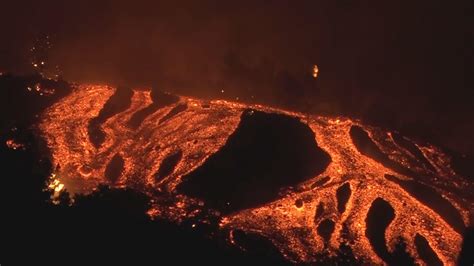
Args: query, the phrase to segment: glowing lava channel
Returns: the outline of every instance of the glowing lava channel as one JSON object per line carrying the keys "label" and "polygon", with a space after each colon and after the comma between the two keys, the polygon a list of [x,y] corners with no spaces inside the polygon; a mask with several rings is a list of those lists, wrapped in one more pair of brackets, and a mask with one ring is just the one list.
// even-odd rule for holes
{"label": "glowing lava channel", "polygon": [[[258,234],[269,239],[288,260],[295,262],[312,262],[324,249],[333,254],[345,237],[352,239],[349,244],[356,256],[372,263],[383,264],[384,260],[377,253],[367,237],[367,216],[374,201],[381,199],[393,207],[394,217],[385,231],[386,247],[389,252],[393,251],[397,239],[401,237],[406,241],[408,251],[419,264],[424,264],[417,251],[414,238],[418,235],[424,237],[438,257],[446,265],[453,265],[459,253],[462,239],[460,232],[449,220],[403,186],[404,182],[416,181],[438,193],[442,202],[447,201],[460,216],[462,226],[473,225],[474,185],[458,175],[451,169],[449,157],[433,146],[420,144],[407,140],[418,148],[424,159],[417,158],[405,147],[394,141],[392,134],[345,118],[333,118],[307,115],[256,105],[246,105],[219,100],[207,102],[180,96],[177,102],[156,109],[142,121],[136,129],[127,125],[133,114],[153,104],[149,90],[133,90],[130,106],[124,111],[110,117],[99,127],[105,134],[105,141],[97,147],[91,143],[88,128],[90,121],[97,116],[116,89],[108,86],[83,85],[44,112],[39,126],[51,152],[53,164],[58,166],[55,172],[55,180],[71,193],[88,193],[102,183],[117,187],[130,187],[144,192],[153,197],[158,190],[168,196],[166,202],[156,195],[150,215],[161,216],[177,222],[197,215],[203,208],[203,200],[176,193],[176,188],[182,181],[182,177],[200,167],[206,159],[224,146],[228,138],[237,129],[243,110],[250,109],[271,113],[278,113],[298,118],[309,126],[315,134],[317,145],[331,156],[331,162],[323,173],[299,184],[280,198],[258,207],[242,210],[226,215],[214,212],[221,219],[220,228],[231,233],[237,229]],[[364,155],[354,143],[350,133],[354,125],[364,130],[382,153],[388,157],[383,160],[394,162],[407,171],[398,171],[396,167],[387,167],[387,163]],[[333,229],[327,242],[317,231],[323,221],[333,223]],[[109,174],[108,166],[114,159],[121,167],[112,180],[105,177]],[[162,170],[164,164],[173,164],[167,171]],[[344,203],[337,195],[347,194]],[[418,177],[411,176],[406,173],[414,173]]]}

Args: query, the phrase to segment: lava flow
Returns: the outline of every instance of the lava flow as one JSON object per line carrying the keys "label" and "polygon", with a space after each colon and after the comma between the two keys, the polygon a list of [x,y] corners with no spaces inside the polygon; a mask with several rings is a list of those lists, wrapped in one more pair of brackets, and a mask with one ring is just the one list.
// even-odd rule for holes
{"label": "lava flow", "polygon": [[89,193],[102,183],[117,187],[130,187],[146,193],[153,199],[153,206],[148,214],[178,222],[201,215],[205,210],[219,220],[219,230],[227,234],[229,243],[239,245],[236,234],[254,234],[269,240],[288,261],[295,262],[316,262],[320,253],[332,255],[344,244],[349,247],[357,258],[371,264],[383,264],[390,260],[400,240],[405,242],[408,253],[421,265],[435,263],[454,264],[459,253],[464,229],[474,223],[474,184],[456,173],[451,167],[449,157],[433,145],[417,143],[394,132],[388,132],[345,118],[334,118],[308,115],[255,105],[248,105],[220,100],[207,101],[175,96],[145,89],[114,88],[107,86],[82,85],[44,112],[39,127],[51,151],[55,169],[53,186],[55,190],[67,189],[70,193]]}

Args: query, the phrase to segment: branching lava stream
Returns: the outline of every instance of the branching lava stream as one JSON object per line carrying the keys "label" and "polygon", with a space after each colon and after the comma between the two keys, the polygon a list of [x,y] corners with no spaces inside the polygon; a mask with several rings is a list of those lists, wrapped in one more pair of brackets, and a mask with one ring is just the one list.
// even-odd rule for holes
{"label": "branching lava stream", "polygon": [[[191,217],[196,217],[208,207],[220,221],[219,228],[228,235],[229,244],[239,245],[234,238],[236,232],[254,233],[268,239],[291,262],[314,262],[323,251],[333,255],[343,242],[350,246],[356,257],[373,264],[386,264],[400,238],[407,243],[407,250],[418,264],[427,264],[421,250],[431,249],[437,259],[446,265],[454,265],[460,250],[463,230],[474,222],[474,185],[451,168],[449,157],[433,145],[417,143],[394,132],[388,132],[345,118],[312,116],[256,105],[248,105],[220,100],[205,101],[184,97],[172,97],[165,94],[155,95],[148,89],[124,90],[122,96],[114,98],[118,90],[110,86],[82,85],[44,112],[39,128],[51,151],[53,164],[57,166],[53,185],[55,190],[67,189],[71,193],[89,193],[102,183],[117,187],[130,187],[146,193],[154,200],[148,215],[169,219],[178,223]],[[225,182],[226,176],[217,175],[216,179],[196,174],[216,168],[215,164],[226,152],[251,139],[241,137],[258,133],[252,132],[254,121],[268,121],[268,131],[292,128],[311,138],[312,148],[294,162],[295,167],[321,161],[320,167],[301,171],[298,178],[282,175],[278,182],[281,187],[276,189],[247,177],[243,177],[251,187],[254,182],[265,191],[259,200],[240,202],[248,189],[245,185],[237,185],[234,194],[211,190],[207,183]],[[276,156],[294,158],[295,154],[291,147],[284,146]],[[262,170],[259,175],[281,166],[276,163]],[[202,185],[204,190],[194,191],[190,184]],[[250,165],[259,163],[236,158]],[[291,143],[296,140],[288,138],[282,142]],[[381,228],[380,219],[388,219]],[[157,102],[164,97],[170,97],[167,101]],[[219,171],[226,171],[226,164]],[[315,159],[306,161],[307,156]]]}

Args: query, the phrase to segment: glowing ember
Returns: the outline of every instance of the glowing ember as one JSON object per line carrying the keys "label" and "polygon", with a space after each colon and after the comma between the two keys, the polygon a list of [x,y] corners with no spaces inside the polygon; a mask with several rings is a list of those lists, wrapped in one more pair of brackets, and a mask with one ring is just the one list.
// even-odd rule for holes
{"label": "glowing ember", "polygon": [[314,65],[312,71],[312,76],[316,79],[318,77],[319,69],[317,65]]}
{"label": "glowing ember", "polygon": [[52,95],[55,93],[55,89],[54,88],[50,88],[45,86],[43,86],[39,83],[36,83],[34,87],[27,86],[29,87],[25,88],[30,92],[36,93],[37,94],[41,96],[46,95]]}
{"label": "glowing ember", "polygon": [[6,146],[11,149],[16,150],[23,150],[25,149],[25,145],[24,144],[15,142],[15,140],[11,139],[10,139],[6,141]]}
{"label": "glowing ember", "polygon": [[[283,190],[277,199],[247,208],[235,208],[236,202],[229,200],[226,204],[235,209],[229,213],[218,207],[212,213],[220,219],[220,229],[229,234],[229,243],[239,245],[234,240],[235,230],[258,234],[269,239],[288,260],[295,262],[313,262],[323,250],[333,254],[343,242],[350,246],[356,256],[371,263],[381,264],[393,251],[399,237],[406,241],[408,251],[419,263],[424,264],[418,252],[424,242],[444,264],[454,264],[460,249],[464,227],[473,224],[474,186],[451,170],[449,158],[434,146],[420,144],[392,133],[364,125],[346,118],[332,118],[306,115],[255,105],[250,106],[221,100],[208,102],[190,98],[159,95],[155,97],[147,90],[124,90],[121,97],[115,97],[116,89],[106,86],[82,86],[47,110],[43,115],[40,127],[52,153],[53,164],[60,166],[51,180],[50,188],[58,192],[65,189],[73,193],[89,193],[101,183],[119,187],[128,186],[142,191],[154,198],[154,204],[148,215],[164,217],[177,222],[192,217],[197,217],[207,203],[205,198],[193,197],[179,191],[180,187],[219,152],[229,144],[239,127],[244,127],[242,115],[267,117],[261,112],[283,114],[270,119],[293,119],[298,127],[314,132],[314,141],[330,159],[318,174],[303,179],[290,189]],[[376,225],[378,217],[387,217],[388,221],[381,229]],[[377,245],[377,230],[381,230],[382,245]],[[317,78],[318,68],[314,65],[313,76]]]}

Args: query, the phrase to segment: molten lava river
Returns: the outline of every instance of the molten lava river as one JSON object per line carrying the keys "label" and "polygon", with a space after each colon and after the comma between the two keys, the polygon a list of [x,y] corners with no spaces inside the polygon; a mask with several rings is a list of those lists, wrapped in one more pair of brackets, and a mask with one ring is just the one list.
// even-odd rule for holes
{"label": "molten lava river", "polygon": [[117,187],[129,187],[145,193],[152,199],[149,215],[178,223],[194,218],[201,223],[209,223],[214,218],[218,229],[231,245],[238,245],[242,235],[255,235],[268,241],[291,263],[317,262],[320,254],[334,255],[342,247],[350,248],[355,257],[370,264],[384,264],[391,259],[400,240],[406,243],[406,251],[421,265],[434,263],[454,265],[461,248],[463,231],[474,222],[474,184],[452,170],[449,156],[430,144],[415,142],[394,132],[389,132],[345,118],[313,116],[256,105],[248,105],[220,100],[208,101],[171,95],[147,89],[114,88],[107,86],[81,85],[43,113],[39,127],[51,153],[51,159],[56,167],[49,184],[57,193],[65,189],[73,194],[91,192],[101,184]]}

